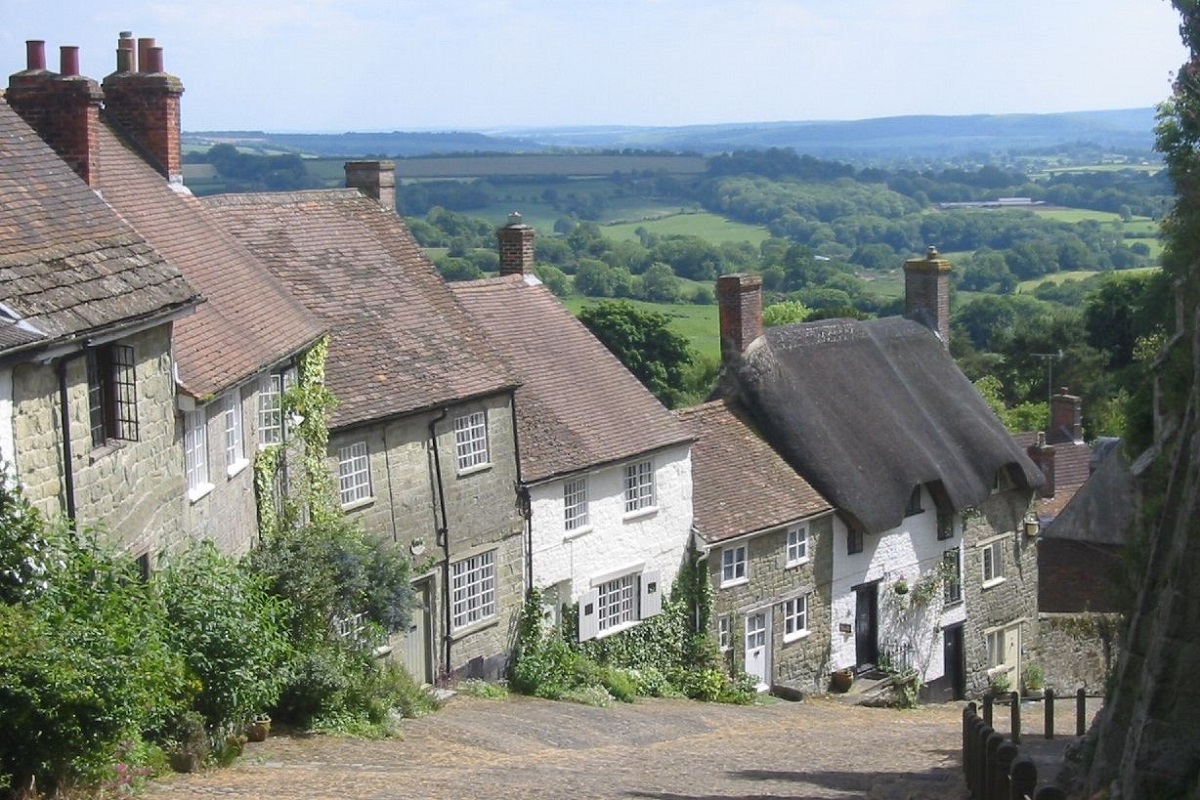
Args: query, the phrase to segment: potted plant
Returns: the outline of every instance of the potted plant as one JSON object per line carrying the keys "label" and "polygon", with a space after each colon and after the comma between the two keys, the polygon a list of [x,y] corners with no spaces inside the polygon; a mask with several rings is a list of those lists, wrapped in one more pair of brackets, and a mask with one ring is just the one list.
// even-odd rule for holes
{"label": "potted plant", "polygon": [[246,737],[249,742],[262,742],[268,737],[271,723],[271,717],[265,714],[258,714],[253,719],[246,727]]}
{"label": "potted plant", "polygon": [[893,585],[894,592],[898,595],[904,595],[908,594],[910,588],[907,581],[904,577],[900,577]]}
{"label": "potted plant", "polygon": [[1035,663],[1030,663],[1024,669],[1022,675],[1025,696],[1032,698],[1040,698],[1044,696],[1044,673],[1041,667]]}
{"label": "potted plant", "polygon": [[168,736],[162,745],[168,756],[169,763],[174,772],[189,773],[197,770],[208,755],[210,748],[209,738],[201,715],[195,712],[188,712],[172,722],[168,730]]}
{"label": "potted plant", "polygon": [[830,686],[833,692],[841,693],[845,693],[851,688],[854,678],[853,670],[849,668],[845,668],[831,673]]}
{"label": "potted plant", "polygon": [[1011,678],[1008,670],[1002,670],[991,676],[991,681],[990,690],[993,697],[1006,699],[1011,691]]}

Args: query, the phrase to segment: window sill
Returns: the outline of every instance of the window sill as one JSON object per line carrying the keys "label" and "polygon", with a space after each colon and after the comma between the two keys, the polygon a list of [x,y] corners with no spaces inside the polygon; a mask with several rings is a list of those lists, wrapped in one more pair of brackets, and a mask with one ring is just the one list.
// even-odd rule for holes
{"label": "window sill", "polygon": [[783,641],[785,644],[802,640],[809,637],[811,634],[811,630],[807,629],[791,634],[784,634]]}
{"label": "window sill", "polygon": [[808,557],[804,557],[804,558],[794,561],[787,562],[785,565],[785,569],[793,569],[804,565],[809,563],[811,559]]}
{"label": "window sill", "polygon": [[103,444],[92,448],[89,457],[89,463],[95,463],[105,457],[124,448],[126,442],[122,440],[109,439]]}
{"label": "window sill", "polygon": [[247,468],[251,463],[249,459],[242,458],[242,459],[227,467],[227,478],[231,479],[239,474]]}
{"label": "window sill", "polygon": [[955,608],[963,604],[963,600],[960,596],[960,598],[953,600],[943,600],[943,610],[947,610]]}
{"label": "window sill", "polygon": [[998,585],[1003,584],[1007,579],[1002,576],[988,580],[985,580],[982,584],[982,589],[988,589]]}
{"label": "window sill", "polygon": [[494,614],[487,618],[453,630],[450,635],[451,641],[458,641],[479,632],[498,625],[499,619],[497,615]]}
{"label": "window sill", "polygon": [[205,483],[198,486],[193,489],[189,489],[187,493],[187,497],[190,503],[194,504],[212,492],[215,487],[210,483]]}
{"label": "window sill", "polygon": [[729,581],[720,583],[718,588],[722,589],[731,588],[748,584],[750,582],[747,576]]}
{"label": "window sill", "polygon": [[342,504],[341,508],[344,513],[348,513],[373,505],[376,498],[371,496],[348,503]]}
{"label": "window sill", "polygon": [[627,512],[622,517],[622,522],[632,522],[637,520],[655,515],[658,511],[658,507],[655,505]]}
{"label": "window sill", "polygon": [[457,477],[462,478],[478,473],[487,471],[492,469],[493,465],[490,461],[485,463],[479,464],[463,469],[459,469],[457,472]]}
{"label": "window sill", "polygon": [[565,532],[563,538],[563,542],[568,542],[582,537],[593,532],[594,529],[590,524],[582,527]]}
{"label": "window sill", "polygon": [[631,620],[610,627],[597,632],[596,639],[601,639],[616,634],[634,627],[639,624],[640,620]]}

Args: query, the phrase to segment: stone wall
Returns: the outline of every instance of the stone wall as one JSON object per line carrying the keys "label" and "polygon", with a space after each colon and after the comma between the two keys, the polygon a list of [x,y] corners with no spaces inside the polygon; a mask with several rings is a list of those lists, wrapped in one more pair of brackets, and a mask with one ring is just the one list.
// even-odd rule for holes
{"label": "stone wall", "polygon": [[[430,618],[435,675],[446,677],[446,648],[449,641],[449,672],[497,677],[506,664],[524,594],[524,525],[515,491],[518,479],[510,394],[503,394],[451,407],[443,418],[440,410],[407,416],[374,425],[332,432],[330,445],[331,465],[336,476],[338,448],[365,441],[369,455],[372,496],[348,507],[346,511],[368,531],[396,543],[413,555],[414,577],[432,579]],[[496,616],[447,636],[446,550],[452,563],[488,550],[495,550]],[[454,418],[477,411],[487,412],[489,463],[460,474],[456,468]],[[445,537],[441,537],[441,506],[438,500],[438,465],[446,508]],[[429,445],[429,425],[435,423],[438,459]]]}
{"label": "stone wall", "polygon": [[[170,325],[161,325],[115,342],[134,348],[139,440],[121,441],[93,449],[90,432],[86,358],[74,358],[67,363],[68,407],[77,518],[81,525],[103,528],[116,545],[134,555],[155,554],[180,546],[186,539],[179,500],[184,494],[183,459],[176,419]],[[56,365],[20,364],[13,371],[14,430],[16,471],[34,505],[51,517],[66,512],[63,476],[62,427]]]}
{"label": "stone wall", "polygon": [[[708,570],[713,589],[712,636],[718,636],[720,617],[728,617],[732,635],[727,658],[736,669],[745,667],[745,615],[769,608],[770,644],[768,657],[770,683],[806,692],[824,692],[828,684],[830,636],[830,595],[834,517],[829,514],[809,521],[808,560],[792,567],[786,565],[787,525],[759,535],[715,544],[708,555]],[[784,603],[788,600],[811,592],[808,608],[808,635],[785,643]],[[747,580],[742,584],[721,588],[723,550],[742,545],[747,546]]]}
{"label": "stone wall", "polygon": [[[1001,628],[1020,628],[1019,662],[1011,672],[1012,686],[1018,689],[1021,672],[1027,663],[1040,660],[1037,618],[1037,539],[1024,535],[1023,522],[1031,497],[1029,492],[1011,489],[994,493],[976,510],[964,515],[963,557],[965,606],[964,645],[967,668],[966,690],[969,697],[981,695],[989,689],[991,679],[988,667],[987,634]],[[1002,543],[1004,566],[1003,578],[984,585],[983,577],[983,549],[996,540]]]}
{"label": "stone wall", "polygon": [[1082,613],[1078,614],[1039,614],[1039,663],[1043,668],[1046,684],[1061,695],[1073,693],[1083,687],[1090,695],[1103,694],[1118,654],[1118,632],[1122,625],[1120,616],[1113,614]]}

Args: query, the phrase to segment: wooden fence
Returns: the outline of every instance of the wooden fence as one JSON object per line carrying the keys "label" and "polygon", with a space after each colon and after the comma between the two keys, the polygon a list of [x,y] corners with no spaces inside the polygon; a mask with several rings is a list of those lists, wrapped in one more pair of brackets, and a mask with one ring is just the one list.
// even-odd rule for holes
{"label": "wooden fence", "polygon": [[[1058,788],[1051,786],[1038,787],[1038,772],[1034,759],[1020,753],[1021,727],[1021,708],[1019,695],[1014,691],[1010,697],[1011,726],[1009,741],[992,727],[994,697],[985,697],[982,717],[973,701],[963,710],[963,768],[972,800],[1063,800],[1065,794]],[[1048,688],[1044,702],[1045,724],[1045,738],[1054,739],[1055,694]],[[1082,688],[1076,694],[1076,736],[1083,736],[1086,726],[1086,695]]]}

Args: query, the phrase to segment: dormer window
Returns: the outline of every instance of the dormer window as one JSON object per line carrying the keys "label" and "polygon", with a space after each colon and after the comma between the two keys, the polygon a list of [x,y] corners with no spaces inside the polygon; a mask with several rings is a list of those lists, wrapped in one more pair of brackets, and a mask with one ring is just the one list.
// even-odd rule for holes
{"label": "dormer window", "polygon": [[912,516],[923,513],[924,510],[921,505],[921,486],[917,485],[913,489],[905,510],[905,516]]}

